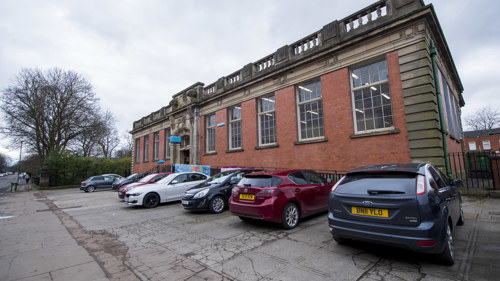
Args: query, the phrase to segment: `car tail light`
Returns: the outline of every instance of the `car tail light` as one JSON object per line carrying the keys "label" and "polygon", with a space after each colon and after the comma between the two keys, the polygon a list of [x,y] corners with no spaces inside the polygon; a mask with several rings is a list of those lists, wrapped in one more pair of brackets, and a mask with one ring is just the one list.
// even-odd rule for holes
{"label": "car tail light", "polygon": [[344,176],[332,187],[331,192],[334,192],[337,187],[342,183],[346,176]]}
{"label": "car tail light", "polygon": [[425,177],[426,176],[420,175],[417,176],[416,190],[416,194],[419,195],[424,194],[426,192]]}
{"label": "car tail light", "polygon": [[87,183],[86,182],[82,182],[82,186],[85,186]]}
{"label": "car tail light", "polygon": [[421,246],[426,247],[430,247],[435,246],[436,242],[437,241],[431,240],[419,240],[418,242]]}
{"label": "car tail light", "polygon": [[237,198],[239,194],[239,189],[235,187],[232,189],[232,196],[235,198]]}
{"label": "car tail light", "polygon": [[277,196],[281,191],[278,189],[271,189],[269,190],[263,190],[259,192],[254,196],[258,197],[268,197]]}

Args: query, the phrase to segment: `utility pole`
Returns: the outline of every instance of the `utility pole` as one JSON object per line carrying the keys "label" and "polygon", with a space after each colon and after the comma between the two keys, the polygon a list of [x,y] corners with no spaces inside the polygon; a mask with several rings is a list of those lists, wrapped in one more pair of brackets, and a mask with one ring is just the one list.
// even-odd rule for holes
{"label": "utility pole", "polygon": [[20,170],[21,166],[22,153],[22,149],[23,141],[19,142],[21,143],[20,149],[20,153],[18,165],[17,183],[19,183]]}

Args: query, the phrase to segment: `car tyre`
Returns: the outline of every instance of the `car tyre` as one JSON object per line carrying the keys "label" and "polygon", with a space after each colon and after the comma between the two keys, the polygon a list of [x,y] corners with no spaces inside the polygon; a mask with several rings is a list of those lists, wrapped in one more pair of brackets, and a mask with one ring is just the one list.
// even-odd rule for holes
{"label": "car tyre", "polygon": [[95,191],[95,187],[93,186],[89,186],[86,188],[86,192],[94,192]]}
{"label": "car tyre", "polygon": [[448,223],[446,231],[445,248],[444,250],[439,256],[440,261],[444,264],[450,266],[454,264],[455,260],[455,252],[453,242],[453,237],[450,225]]}
{"label": "car tyre", "polygon": [[457,222],[457,225],[464,225],[465,221],[464,220],[463,209],[461,205],[460,207],[460,213],[459,218]]}
{"label": "car tyre", "polygon": [[159,196],[155,193],[150,193],[146,195],[143,200],[143,207],[146,208],[154,208],[158,206],[160,201],[160,200]]}
{"label": "car tyre", "polygon": [[282,218],[282,222],[281,224],[284,229],[291,229],[297,226],[299,219],[299,210],[297,206],[293,203],[288,203],[285,207],[283,211]]}
{"label": "car tyre", "polygon": [[209,211],[212,213],[220,213],[224,211],[226,205],[225,202],[224,198],[223,198],[220,196],[216,196],[212,198],[209,203]]}

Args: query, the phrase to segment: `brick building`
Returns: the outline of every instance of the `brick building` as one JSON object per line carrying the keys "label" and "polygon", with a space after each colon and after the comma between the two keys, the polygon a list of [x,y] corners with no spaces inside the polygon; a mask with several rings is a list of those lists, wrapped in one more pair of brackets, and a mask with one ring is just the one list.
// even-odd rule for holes
{"label": "brick building", "polygon": [[484,151],[500,151],[500,128],[495,128],[497,129],[486,130],[470,131],[464,132],[464,145],[466,151],[473,151],[477,150]]}
{"label": "brick building", "polygon": [[449,49],[432,5],[425,6],[421,0],[388,0],[377,2],[343,19],[326,24],[323,28],[302,39],[280,48],[275,52],[207,85],[199,82],[174,95],[169,104],[134,123],[132,132],[134,143],[133,172],[152,170],[165,160],[163,165],[180,163],[221,167],[226,166],[301,168],[324,170],[348,170],[360,165],[389,162],[429,161],[446,169],[448,152],[461,152],[462,127],[460,117],[464,101],[462,96],[463,88]]}

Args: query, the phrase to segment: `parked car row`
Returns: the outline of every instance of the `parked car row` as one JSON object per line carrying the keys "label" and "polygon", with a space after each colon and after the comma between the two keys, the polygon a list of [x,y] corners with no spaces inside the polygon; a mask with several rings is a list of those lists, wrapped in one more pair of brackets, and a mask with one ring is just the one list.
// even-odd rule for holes
{"label": "parked car row", "polygon": [[[343,244],[352,241],[363,241],[410,249],[416,252],[435,254],[445,264],[451,265],[455,262],[452,230],[464,223],[461,195],[456,187],[461,184],[461,180],[450,180],[433,165],[425,163],[408,163],[365,166],[352,170],[336,183],[326,180],[314,171],[304,170],[264,171],[257,169],[240,169],[223,172],[209,178],[205,175],[193,172],[166,174],[151,174],[134,184],[125,185],[118,190],[118,195],[126,204],[153,208],[164,202],[181,201],[181,206],[187,210],[205,210],[217,214],[228,208],[232,215],[238,216],[242,221],[265,220],[278,223],[285,229],[292,229],[305,217],[328,211],[328,222],[333,239],[338,243]],[[97,186],[98,179],[91,178],[82,184],[81,190],[89,191],[89,186]]]}

